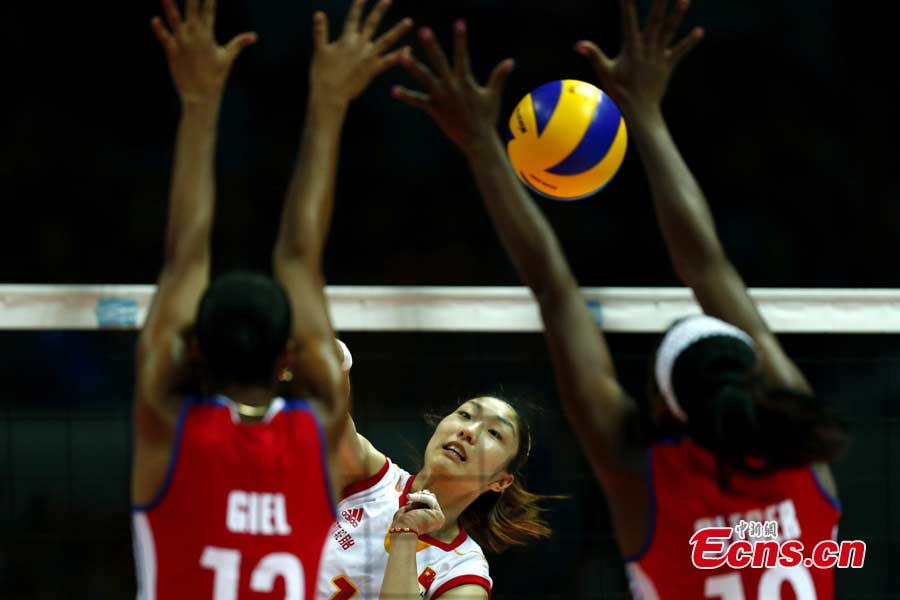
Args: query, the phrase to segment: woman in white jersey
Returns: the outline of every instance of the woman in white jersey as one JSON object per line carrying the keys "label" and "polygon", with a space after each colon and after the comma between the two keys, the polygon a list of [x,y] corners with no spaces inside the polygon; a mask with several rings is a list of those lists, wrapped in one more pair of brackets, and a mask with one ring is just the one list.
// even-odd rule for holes
{"label": "woman in white jersey", "polygon": [[344,435],[342,461],[345,470],[344,491],[338,503],[338,518],[323,551],[318,590],[320,598],[339,599],[416,598],[451,600],[455,598],[488,599],[493,585],[482,546],[493,552],[550,535],[550,529],[541,518],[538,503],[543,497],[526,491],[520,472],[530,453],[531,435],[526,420],[506,401],[493,397],[476,397],[462,403],[454,411],[440,419],[425,449],[422,468],[414,475],[395,464],[354,429],[352,421]]}
{"label": "woman in white jersey", "polygon": [[[507,402],[493,397],[479,397],[466,401],[439,421],[425,450],[422,469],[414,475],[398,467],[357,432],[351,418],[341,436],[339,449],[341,481],[335,484],[344,491],[337,506],[338,518],[323,550],[317,590],[319,598],[343,600],[443,598],[488,599],[492,584],[482,546],[494,552],[551,534],[536,503],[543,497],[525,491],[520,473],[531,448],[529,429],[520,413]],[[314,19],[314,42],[320,53],[328,54],[350,44],[364,44],[372,38],[390,2],[383,0],[363,18],[364,0],[354,0],[341,36],[329,43],[327,21],[321,12]],[[340,127],[319,122],[320,135],[328,134],[331,168],[335,167]],[[323,195],[319,214],[329,215],[328,195]],[[345,348],[345,368],[350,366],[349,352]],[[394,58],[381,60],[385,69]],[[404,19],[398,27],[407,28],[409,21]],[[377,39],[369,44],[378,49]],[[372,60],[379,60],[375,51]]]}

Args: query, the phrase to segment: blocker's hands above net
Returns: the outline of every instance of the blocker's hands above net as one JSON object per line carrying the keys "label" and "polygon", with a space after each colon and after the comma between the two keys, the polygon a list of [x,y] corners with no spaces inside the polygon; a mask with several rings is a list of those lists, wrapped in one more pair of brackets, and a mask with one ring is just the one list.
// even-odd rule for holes
{"label": "blocker's hands above net", "polygon": [[472,74],[467,44],[467,33],[464,21],[458,20],[454,23],[453,60],[452,67],[431,30],[423,27],[418,34],[430,64],[430,68],[418,60],[407,50],[402,55],[400,61],[403,66],[423,87],[425,91],[415,91],[399,86],[393,88],[392,93],[394,97],[405,103],[423,110],[431,116],[449,139],[464,151],[472,144],[493,133],[499,113],[504,82],[515,64],[512,59],[503,60],[494,68],[485,86],[480,85]]}
{"label": "blocker's hands above net", "polygon": [[175,0],[162,0],[166,24],[157,16],[152,18],[151,25],[156,36],[165,51],[174,83],[183,103],[219,101],[230,70],[234,62],[243,49],[257,41],[257,33],[247,32],[236,35],[225,45],[218,44],[214,36],[216,0],[205,0],[201,8],[200,0],[186,0],[184,17],[180,12]]}

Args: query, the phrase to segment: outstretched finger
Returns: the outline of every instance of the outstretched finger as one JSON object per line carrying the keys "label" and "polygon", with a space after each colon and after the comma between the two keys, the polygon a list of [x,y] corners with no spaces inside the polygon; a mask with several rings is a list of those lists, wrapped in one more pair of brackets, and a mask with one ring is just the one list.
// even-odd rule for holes
{"label": "outstretched finger", "polygon": [[645,31],[645,39],[647,42],[658,46],[659,35],[662,28],[666,4],[666,0],[653,0],[648,16]]}
{"label": "outstretched finger", "polygon": [[422,28],[420,31],[420,38],[424,49],[435,72],[439,77],[443,77],[449,73],[450,69],[449,64],[445,55],[438,43],[433,31],[429,28]]}
{"label": "outstretched finger", "polygon": [[374,8],[367,17],[362,27],[361,34],[365,40],[371,39],[378,27],[386,12],[391,4],[391,0],[379,0]]}
{"label": "outstretched finger", "polygon": [[374,76],[379,75],[394,66],[400,63],[401,59],[408,48],[400,48],[379,58],[375,69]]}
{"label": "outstretched finger", "polygon": [[204,20],[209,27],[214,27],[216,10],[216,0],[205,0],[203,10],[203,16]]}
{"label": "outstretched finger", "polygon": [[358,32],[359,28],[359,24],[363,7],[365,4],[366,0],[353,0],[351,7],[347,15],[344,25],[344,34]]}
{"label": "outstretched finger", "polygon": [[314,50],[318,50],[325,46],[328,42],[328,22],[326,14],[321,11],[317,11],[313,16],[313,42]]}
{"label": "outstretched finger", "polygon": [[409,49],[403,49],[400,58],[400,62],[404,69],[408,72],[428,91],[433,90],[437,83],[436,79],[427,66],[414,57]]}
{"label": "outstretched finger", "polygon": [[186,0],[186,15],[188,20],[195,20],[199,19],[199,0]]}
{"label": "outstretched finger", "polygon": [[470,61],[467,43],[467,35],[465,22],[459,18],[454,24],[454,68],[458,77],[463,78],[471,77]]}
{"label": "outstretched finger", "polygon": [[492,90],[495,93],[502,93],[505,82],[515,65],[514,59],[506,59],[496,66],[491,73],[488,82],[488,88]]}
{"label": "outstretched finger", "polygon": [[394,86],[391,91],[391,95],[396,99],[404,103],[427,112],[430,106],[430,96],[424,93],[410,90],[401,86]]}
{"label": "outstretched finger", "polygon": [[226,44],[225,48],[231,61],[236,59],[243,49],[257,42],[258,38],[257,34],[254,32],[248,32],[239,34],[233,38]]}
{"label": "outstretched finger", "polygon": [[670,51],[670,61],[673,66],[677,64],[701,41],[705,34],[704,30],[700,27],[696,27],[686,36],[675,45]]}
{"label": "outstretched finger", "polygon": [[635,4],[635,0],[620,0],[620,8],[622,19],[622,23],[623,39],[626,46],[632,46],[638,40],[639,34],[639,27],[637,15],[637,10]]}
{"label": "outstretched finger", "polygon": [[171,54],[175,49],[175,40],[171,33],[167,30],[159,17],[153,17],[151,20],[151,26],[154,33],[166,52]]}
{"label": "outstretched finger", "polygon": [[165,17],[170,30],[173,34],[177,34],[183,22],[182,16],[174,0],[164,0],[162,1]]}
{"label": "outstretched finger", "polygon": [[611,61],[601,49],[597,45],[592,42],[587,40],[576,42],[575,49],[576,51],[586,57],[594,68],[599,78],[604,81],[609,73]]}
{"label": "outstretched finger", "polygon": [[374,42],[376,49],[379,53],[384,51],[392,46],[412,27],[413,23],[412,19],[408,18],[404,18],[381,36]]}
{"label": "outstretched finger", "polygon": [[675,7],[666,19],[659,37],[661,47],[667,47],[671,42],[675,34],[682,22],[684,16],[689,5],[689,0],[677,0]]}

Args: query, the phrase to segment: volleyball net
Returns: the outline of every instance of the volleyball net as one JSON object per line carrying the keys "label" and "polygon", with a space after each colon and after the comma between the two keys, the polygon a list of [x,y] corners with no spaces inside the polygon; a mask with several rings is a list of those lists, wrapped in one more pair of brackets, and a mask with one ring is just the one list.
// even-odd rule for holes
{"label": "volleyball net", "polygon": [[[335,328],[340,331],[505,332],[538,332],[542,330],[538,307],[529,291],[522,287],[438,287],[328,286],[327,295]],[[155,289],[154,285],[0,285],[0,330],[88,330],[109,328],[136,329],[141,327]],[[781,333],[816,333],[871,334],[900,332],[900,290],[878,289],[754,288],[750,292],[773,331]],[[649,333],[662,331],[678,318],[701,312],[688,288],[583,288],[585,301],[605,331],[627,333]]]}
{"label": "volleyball net", "polygon": [[[128,510],[134,344],[156,287],[149,285],[1,285],[0,298],[0,381],[5,382],[0,398],[0,553],[8,563],[5,573],[17,573],[16,582],[4,584],[0,565],[0,597],[58,597],[59,589],[90,591],[94,597],[125,597],[134,593]],[[627,587],[602,494],[560,408],[557,385],[545,343],[538,308],[530,292],[524,287],[386,287],[330,286],[326,291],[335,328],[353,351],[353,417],[359,430],[400,465],[415,469],[431,433],[421,414],[441,410],[473,394],[494,393],[540,405],[535,449],[527,465],[529,488],[541,493],[565,493],[570,499],[549,506],[554,535],[547,543],[491,559],[491,572],[498,584],[496,598],[590,597],[627,598]],[[845,511],[841,523],[841,538],[867,540],[866,569],[837,573],[838,598],[885,598],[891,590],[892,558],[900,552],[900,468],[900,337],[900,324],[900,289],[792,289],[758,288],[750,291],[767,321],[821,396],[828,398],[850,422],[853,441],[848,456],[834,467]],[[658,335],[677,318],[700,312],[687,288],[583,288],[585,301],[606,332],[620,382],[636,397],[642,396]],[[541,566],[522,578],[521,561]],[[88,581],[84,573],[103,573]]]}

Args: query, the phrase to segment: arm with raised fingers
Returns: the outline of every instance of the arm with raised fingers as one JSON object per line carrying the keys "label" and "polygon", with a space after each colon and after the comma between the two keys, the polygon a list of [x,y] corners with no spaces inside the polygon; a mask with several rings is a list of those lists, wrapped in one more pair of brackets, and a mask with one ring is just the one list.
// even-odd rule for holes
{"label": "arm with raised fingers", "polygon": [[751,335],[757,346],[764,371],[771,384],[809,392],[809,384],[794,363],[787,356],[759,312],[742,279],[722,247],[707,200],[672,138],[661,110],[661,102],[674,68],[703,37],[703,29],[696,28],[676,42],[672,43],[688,7],[688,0],[677,0],[670,10],[666,0],[653,0],[644,28],[640,29],[635,0],[620,0],[623,28],[623,46],[618,56],[610,58],[592,42],[582,40],[575,48],[591,61],[605,90],[621,108],[647,174],[658,220],[675,270],[684,284],[690,287],[705,312],[736,325]]}
{"label": "arm with raised fingers", "polygon": [[465,24],[459,20],[454,27],[454,60],[451,66],[429,29],[419,32],[431,68],[406,53],[401,62],[425,89],[420,92],[395,87],[395,97],[428,113],[445,133],[465,154],[492,222],[518,273],[533,292],[539,304],[564,409],[602,483],[618,486],[624,472],[635,472],[626,431],[628,421],[636,414],[636,406],[620,386],[604,337],[587,306],[552,228],[516,177],[496,129],[503,84],[513,65],[511,60],[502,61],[493,71],[486,86],[479,85],[470,71]]}
{"label": "arm with raised fingers", "polygon": [[158,286],[138,341],[136,357],[135,420],[137,460],[141,459],[145,444],[161,442],[163,446],[170,442],[178,407],[172,396],[183,375],[186,354],[182,334],[193,322],[200,298],[208,283],[210,264],[210,242],[214,208],[214,153],[218,116],[223,91],[231,66],[243,48],[257,40],[254,33],[240,34],[224,45],[219,45],[214,38],[215,1],[207,0],[201,8],[199,0],[187,0],[184,17],[173,0],[162,0],[166,24],[158,16],[152,19],[151,26],[165,52],[172,77],[181,102],[181,115],[176,138],[164,251],[164,262],[158,281]]}
{"label": "arm with raised fingers", "polygon": [[380,74],[398,61],[401,50],[390,50],[411,25],[409,19],[403,19],[379,37],[374,34],[390,4],[389,0],[382,0],[364,17],[365,0],[354,0],[339,37],[329,41],[328,23],[324,13],[316,12],[313,18],[313,55],[309,73],[309,96],[298,156],[285,201],[277,240],[273,252],[274,274],[285,288],[292,303],[293,317],[292,337],[296,346],[295,382],[304,385],[293,393],[312,395],[318,402],[330,449],[335,450],[342,440],[351,439],[351,452],[340,452],[348,464],[337,465],[334,471],[352,479],[371,470],[371,464],[384,456],[375,456],[371,446],[358,439],[349,416],[349,386],[340,368],[342,353],[336,342],[326,303],[322,259],[331,219],[341,133],[349,104]]}

